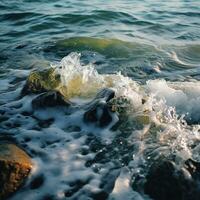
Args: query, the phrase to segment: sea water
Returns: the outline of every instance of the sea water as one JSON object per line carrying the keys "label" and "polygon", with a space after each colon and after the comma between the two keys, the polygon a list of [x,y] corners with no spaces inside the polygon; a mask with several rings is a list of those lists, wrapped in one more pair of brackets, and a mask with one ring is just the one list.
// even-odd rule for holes
{"label": "sea water", "polygon": [[[14,141],[26,150],[33,159],[33,169],[25,185],[10,199],[14,200],[25,199],[35,200],[56,199],[103,199],[118,200],[122,199],[149,200],[148,196],[134,190],[133,184],[136,176],[145,177],[151,163],[162,155],[175,158],[177,166],[190,158],[200,162],[199,152],[200,128],[200,75],[200,4],[199,0],[187,1],[122,1],[83,1],[53,0],[43,1],[35,0],[2,1],[0,3],[0,94],[0,139]],[[80,109],[72,109],[56,107],[36,110],[32,108],[31,101],[38,95],[19,96],[29,74],[33,70],[40,70],[52,67],[61,77],[60,87],[67,98],[78,105]],[[107,87],[112,88],[117,97],[126,97],[130,103],[126,108],[128,120],[117,129],[111,129],[119,119],[118,113],[114,113],[112,123],[102,128],[83,122],[84,104],[91,101],[100,90]]]}

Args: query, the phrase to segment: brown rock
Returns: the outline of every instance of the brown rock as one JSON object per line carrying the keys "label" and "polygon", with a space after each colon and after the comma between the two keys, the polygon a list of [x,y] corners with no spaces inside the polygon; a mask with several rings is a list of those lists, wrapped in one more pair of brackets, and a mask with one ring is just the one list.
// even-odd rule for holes
{"label": "brown rock", "polygon": [[25,152],[15,145],[13,144],[0,144],[0,194],[0,198],[1,200],[5,199],[18,189],[24,182],[26,177],[27,177],[32,167],[32,164],[30,158]]}

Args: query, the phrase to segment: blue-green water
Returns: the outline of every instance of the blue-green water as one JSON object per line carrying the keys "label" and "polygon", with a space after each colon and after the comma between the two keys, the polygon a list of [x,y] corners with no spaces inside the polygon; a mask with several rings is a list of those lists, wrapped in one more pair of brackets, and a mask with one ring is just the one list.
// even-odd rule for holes
{"label": "blue-green water", "polygon": [[[1,68],[33,68],[39,61],[51,61],[62,57],[73,51],[81,51],[87,61],[96,62],[97,67],[100,71],[107,72],[121,71],[129,76],[144,80],[148,74],[148,78],[159,77],[165,77],[168,79],[182,78],[180,79],[198,78],[199,71],[200,51],[200,3],[198,0],[188,1],[119,1],[85,1],[49,0],[35,1],[9,0],[11,1],[2,0],[0,3],[0,26],[1,24],[0,38],[1,58],[0,56]],[[157,63],[160,67],[162,73],[158,74],[152,69]],[[105,39],[110,40],[106,46],[102,45]],[[174,58],[175,54],[181,62]],[[96,57],[91,56],[96,52]],[[173,76],[169,73],[173,71]]]}
{"label": "blue-green water", "polygon": [[[72,0],[0,0],[0,138],[11,138],[25,149],[31,156],[35,166],[24,187],[10,199],[16,200],[27,199],[33,200],[96,199],[119,200],[123,199],[138,200],[149,200],[148,195],[134,190],[134,181],[138,176],[144,178],[151,162],[162,154],[167,157],[175,157],[176,166],[190,158],[200,162],[199,152],[200,130],[200,48],[200,0],[172,0],[168,1],[154,0],[117,0],[113,1],[99,0],[90,1]],[[102,129],[84,124],[82,120],[83,109],[70,114],[58,109],[37,111],[32,110],[31,101],[35,96],[20,97],[20,92],[28,75],[32,70],[46,68],[53,64],[57,66],[63,65],[66,69],[60,72],[68,82],[73,81],[68,89],[73,90],[72,99],[80,104],[86,101],[85,97],[89,98],[111,82],[117,94],[131,99],[134,103],[130,109],[130,121],[122,125],[121,129],[113,132],[108,128]],[[77,66],[69,69],[63,64],[66,60],[59,61],[72,52],[81,53],[81,61],[76,61],[79,54],[71,54]],[[43,183],[37,188],[31,188],[32,181],[39,177],[44,177]],[[140,102],[145,99],[145,103]]]}

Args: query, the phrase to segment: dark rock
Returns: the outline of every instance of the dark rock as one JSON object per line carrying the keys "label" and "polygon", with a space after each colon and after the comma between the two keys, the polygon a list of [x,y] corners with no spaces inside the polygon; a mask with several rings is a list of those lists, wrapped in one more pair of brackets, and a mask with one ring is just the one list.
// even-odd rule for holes
{"label": "dark rock", "polygon": [[103,89],[98,93],[97,94],[94,100],[98,99],[102,99],[107,102],[115,97],[115,91],[109,88],[105,88]]}
{"label": "dark rock", "polygon": [[200,193],[199,189],[198,182],[193,179],[189,171],[185,168],[178,168],[178,166],[176,166],[174,162],[170,161],[163,161],[159,163],[158,162],[154,163],[150,168],[149,172],[146,178],[147,180],[145,184],[144,185],[144,192],[149,195],[149,196],[155,200],[196,200],[200,199]]}
{"label": "dark rock", "polygon": [[22,96],[30,94],[37,94],[52,90],[56,89],[59,85],[61,81],[59,75],[55,73],[55,69],[52,68],[41,71],[35,71],[31,72],[27,79],[25,84],[21,92]]}
{"label": "dark rock", "polygon": [[112,120],[112,113],[108,104],[108,102],[115,96],[115,92],[112,89],[108,88],[104,88],[106,89],[102,89],[91,102],[85,105],[84,108],[86,111],[84,114],[84,121],[87,123],[94,123],[96,126],[103,127],[107,126]]}
{"label": "dark rock", "polygon": [[31,181],[30,186],[31,189],[36,189],[40,188],[43,184],[45,179],[44,180],[44,175],[42,174],[37,176]]}
{"label": "dark rock", "polygon": [[200,163],[195,161],[191,159],[188,159],[185,163],[185,167],[189,172],[194,180],[200,181]]}
{"label": "dark rock", "polygon": [[105,191],[101,190],[103,191],[101,191],[94,193],[93,193],[90,195],[93,200],[104,200],[108,199],[109,194]]}
{"label": "dark rock", "polygon": [[94,99],[90,102],[84,105],[84,109],[88,109],[98,102],[101,101],[108,103],[109,101],[115,97],[115,93],[114,90],[113,90],[109,88],[105,88],[101,90],[96,94],[96,95]]}
{"label": "dark rock", "polygon": [[[133,121],[133,119],[129,120],[130,108],[132,107],[131,104],[130,100],[127,97],[123,96],[119,96],[121,97],[116,97],[112,99],[108,102],[108,104],[112,112],[116,112],[118,115],[118,119],[117,123],[115,123],[111,129],[112,130],[114,131],[119,130],[124,132],[122,133],[126,133],[130,132],[130,130],[126,130],[131,128],[136,126],[131,124]],[[131,134],[132,132],[132,130],[134,129],[131,129]]]}
{"label": "dark rock", "polygon": [[77,180],[73,182],[72,182],[68,185],[70,185],[70,188],[64,192],[65,196],[66,197],[70,197],[72,196],[84,187],[89,181],[90,180]]}
{"label": "dark rock", "polygon": [[2,143],[4,144],[0,144],[0,194],[0,198],[1,200],[5,199],[17,190],[24,182],[30,171],[32,167],[31,159],[30,158],[25,152],[15,145],[13,144],[8,144]]}
{"label": "dark rock", "polygon": [[50,92],[46,92],[38,96],[34,99],[33,98],[32,104],[33,108],[42,108],[46,107],[63,106],[70,106],[72,103],[68,101],[66,101],[61,93],[57,91],[48,91]]}
{"label": "dark rock", "polygon": [[107,126],[112,120],[112,114],[106,102],[100,100],[96,100],[88,109],[84,114],[84,122],[88,123],[94,123],[96,126],[103,127]]}
{"label": "dark rock", "polygon": [[114,168],[111,170],[103,176],[102,181],[101,185],[100,183],[100,188],[104,191],[108,193],[111,193],[114,187],[116,179],[117,179],[120,174],[120,169],[116,169]]}

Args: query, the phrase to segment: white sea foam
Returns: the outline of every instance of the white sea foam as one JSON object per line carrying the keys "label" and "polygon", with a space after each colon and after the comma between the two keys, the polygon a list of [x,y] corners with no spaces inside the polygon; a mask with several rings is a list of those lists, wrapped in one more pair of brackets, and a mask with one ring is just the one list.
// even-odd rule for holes
{"label": "white sea foam", "polygon": [[[80,109],[56,108],[47,108],[34,111],[30,103],[35,96],[26,96],[20,99],[16,99],[16,95],[9,92],[5,94],[10,99],[9,103],[4,100],[0,109],[8,119],[1,123],[0,130],[2,134],[12,135],[26,150],[33,157],[34,167],[25,186],[12,197],[11,200],[28,199],[32,200],[49,199],[93,199],[92,195],[103,195],[102,190],[110,194],[109,199],[114,200],[125,198],[139,200],[143,199],[147,200],[149,198],[141,195],[132,189],[130,182],[134,178],[135,174],[140,174],[144,175],[146,167],[151,159],[155,159],[162,154],[166,156],[175,155],[177,163],[192,157],[199,161],[199,145],[193,145],[200,140],[199,125],[192,123],[199,123],[200,119],[199,111],[200,109],[200,82],[168,82],[164,80],[149,80],[146,84],[142,85],[121,74],[99,74],[93,65],[82,65],[80,61],[80,55],[76,53],[72,53],[54,66],[57,72],[61,75],[62,83],[61,88],[68,97],[73,101],[74,97],[79,105]],[[111,131],[113,124],[118,121],[119,116],[115,115],[112,124],[106,127],[102,128],[97,127],[93,124],[87,124],[83,122],[83,115],[85,111],[81,106],[92,99],[99,90],[106,87],[110,87],[114,89],[118,97],[123,96],[127,97],[131,102],[128,114],[129,116],[125,123],[129,120],[130,124],[124,126],[123,130]],[[34,186],[34,181],[37,176],[41,179],[40,184]],[[123,138],[126,134],[126,128],[129,128],[130,132],[128,136]],[[127,163],[122,160],[131,155]],[[132,151],[126,148],[134,147]],[[187,120],[192,125],[187,125]],[[119,137],[119,142],[114,141]]]}
{"label": "white sea foam", "polygon": [[156,80],[152,81],[148,81],[147,84],[147,88],[151,94],[155,95],[155,98],[164,100],[168,106],[173,107],[175,107],[177,113],[181,115],[185,115],[186,119],[190,120],[191,121],[199,122],[200,120],[200,83],[198,82],[183,82],[185,83],[180,82],[172,83],[168,82],[168,83],[164,80]]}
{"label": "white sea foam", "polygon": [[[124,168],[123,167],[119,176],[115,182],[115,185],[111,194],[110,195],[109,200],[119,200],[123,199],[130,200],[143,200],[143,197],[138,194],[137,192],[133,191],[130,185],[131,180],[130,179],[130,173],[128,169]],[[148,200],[148,198],[145,199]]]}

